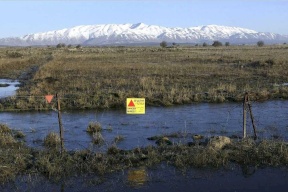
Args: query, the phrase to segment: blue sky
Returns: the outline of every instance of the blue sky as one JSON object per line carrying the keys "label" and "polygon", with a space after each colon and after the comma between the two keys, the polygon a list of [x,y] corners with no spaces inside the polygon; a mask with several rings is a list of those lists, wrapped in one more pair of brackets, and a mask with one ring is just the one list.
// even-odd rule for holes
{"label": "blue sky", "polygon": [[63,29],[79,25],[94,24],[114,24],[135,23],[144,22],[142,23],[171,27],[188,27],[211,24],[242,27],[252,29],[263,32],[271,32],[288,35],[288,1],[282,0],[186,0],[93,0],[79,1],[75,0],[71,1],[65,0],[33,1],[6,1],[0,0],[0,21],[1,25],[0,32],[0,38],[4,37],[19,36],[32,33]]}

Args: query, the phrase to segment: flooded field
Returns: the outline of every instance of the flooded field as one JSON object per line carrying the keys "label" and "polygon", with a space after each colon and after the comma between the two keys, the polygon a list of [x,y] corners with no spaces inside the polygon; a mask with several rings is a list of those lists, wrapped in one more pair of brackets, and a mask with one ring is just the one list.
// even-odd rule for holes
{"label": "flooded field", "polygon": [[[94,175],[87,175],[82,177],[72,178],[65,182],[55,183],[47,181],[45,178],[37,176],[19,177],[16,182],[7,184],[0,186],[1,191],[69,191],[73,192],[80,191],[156,191],[201,191],[199,192],[210,191],[214,192],[221,191],[225,192],[236,191],[262,191],[266,192],[271,191],[285,192],[288,186],[287,181],[287,168],[249,168],[248,172],[245,172],[245,169],[238,166],[232,166],[228,168],[219,170],[199,169],[190,169],[183,172],[171,166],[163,164],[149,169],[134,169],[113,174],[108,175],[104,177],[98,177]],[[137,177],[131,178],[131,173],[136,171],[143,173],[143,174]]]}
{"label": "flooded field", "polygon": [[[64,131],[64,136],[65,148],[68,150],[85,149],[89,148],[95,151],[103,150],[115,143],[115,138],[121,136],[121,142],[117,142],[117,146],[122,149],[131,149],[137,147],[143,147],[149,145],[155,145],[155,141],[150,141],[146,138],[158,135],[172,135],[170,139],[174,142],[179,142],[186,143],[192,141],[192,134],[200,134],[206,137],[217,135],[221,135],[232,136],[230,135],[242,136],[242,103],[211,104],[195,104],[165,108],[157,107],[147,107],[145,115],[126,115],[125,110],[89,111],[67,111],[63,112],[62,116]],[[43,146],[43,139],[50,131],[59,132],[57,113],[56,111],[48,111],[44,112],[0,112],[0,123],[5,124],[14,129],[22,131],[26,135],[25,140],[28,146],[40,148]],[[280,101],[256,102],[252,104],[252,108],[258,135],[262,139],[278,138],[286,141],[288,137],[288,101]],[[92,144],[92,136],[85,131],[90,122],[99,122],[103,129],[101,133],[105,140],[104,145],[98,145]],[[253,136],[253,129],[249,117],[247,120],[247,134]],[[173,137],[174,133],[179,133],[177,137]]]}
{"label": "flooded field", "polygon": [[[65,149],[69,151],[88,149],[95,152],[105,152],[107,148],[115,145],[120,149],[133,149],[137,147],[156,146],[155,142],[147,139],[154,136],[167,135],[172,142],[186,145],[189,142],[193,141],[192,135],[199,134],[207,138],[215,135],[236,136],[242,136],[242,103],[211,104],[205,103],[203,104],[195,104],[165,108],[159,107],[147,107],[145,115],[126,115],[125,110],[89,111],[63,111],[64,141]],[[268,167],[241,165],[230,163],[221,168],[209,168],[205,167],[199,168],[192,167],[183,169],[171,165],[167,162],[145,167],[131,167],[102,175],[86,173],[55,182],[40,174],[18,175],[14,181],[8,182],[0,186],[1,191],[148,191],[234,191],[286,191],[287,186],[287,167]],[[49,132],[59,132],[57,114],[54,110],[43,112],[0,112],[0,123],[5,124],[14,129],[22,131],[25,135],[25,143],[32,148],[43,149],[44,139]],[[288,101],[276,100],[261,103],[257,102],[252,102],[252,108],[258,135],[260,139],[274,139],[282,141],[288,141]],[[93,144],[91,136],[85,131],[90,122],[99,122],[102,127],[101,133],[104,139],[104,145]],[[247,119],[247,132],[250,137],[254,134],[250,119]],[[121,136],[122,140],[115,140]]]}

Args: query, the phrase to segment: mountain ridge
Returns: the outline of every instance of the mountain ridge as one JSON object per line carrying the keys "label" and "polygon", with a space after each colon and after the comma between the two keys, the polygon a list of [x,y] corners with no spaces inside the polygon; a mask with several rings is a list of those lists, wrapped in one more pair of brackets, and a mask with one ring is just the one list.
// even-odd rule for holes
{"label": "mountain ridge", "polygon": [[87,25],[81,25],[70,28],[67,28],[59,30],[55,30],[39,33],[29,34],[19,37],[0,38],[0,45],[13,46],[24,46],[55,45],[61,43],[69,44],[94,45],[110,45],[133,44],[137,44],[158,43],[163,41],[179,43],[186,43],[188,44],[193,43],[212,42],[216,40],[223,41],[228,41],[233,44],[246,44],[255,43],[260,40],[262,40],[266,43],[282,43],[288,41],[288,35],[282,35],[274,33],[264,32],[258,32],[254,30],[239,27],[235,27],[216,25],[209,25],[185,28],[175,27],[164,27],[156,25],[148,25],[144,23],[131,24],[127,23],[125,24],[109,24]]}

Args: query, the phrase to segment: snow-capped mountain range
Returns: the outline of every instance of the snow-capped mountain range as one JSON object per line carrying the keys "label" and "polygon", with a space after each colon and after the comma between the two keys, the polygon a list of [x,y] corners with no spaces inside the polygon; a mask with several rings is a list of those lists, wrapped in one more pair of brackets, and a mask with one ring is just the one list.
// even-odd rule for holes
{"label": "snow-capped mountain range", "polygon": [[201,26],[185,28],[178,28],[180,27],[171,28],[154,25],[149,25],[142,23],[136,24],[114,24],[92,25],[83,25],[65,29],[40,33],[31,34],[19,37],[0,38],[0,45],[13,46],[25,46],[48,45],[55,45],[61,43],[69,44],[94,45],[118,45],[141,44],[148,44],[159,43],[163,41],[178,43],[195,43],[212,42],[215,40],[226,42],[227,41],[232,44],[238,44],[255,43],[260,40],[262,40],[266,43],[279,43],[288,42],[288,35],[283,35],[266,32],[258,32],[253,30],[236,27],[233,27],[214,25]]}

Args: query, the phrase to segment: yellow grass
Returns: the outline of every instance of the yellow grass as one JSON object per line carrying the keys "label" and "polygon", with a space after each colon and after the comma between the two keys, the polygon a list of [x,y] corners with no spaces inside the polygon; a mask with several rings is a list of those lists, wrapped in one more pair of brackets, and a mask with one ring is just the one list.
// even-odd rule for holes
{"label": "yellow grass", "polygon": [[[16,51],[23,53],[23,58],[10,58],[1,51],[0,67],[10,72],[12,78],[20,74],[16,69],[7,67],[13,62],[17,66],[22,66],[23,70],[32,66],[27,60],[37,57],[39,61],[39,69],[31,78],[30,84],[25,86],[19,90],[18,96],[25,96],[30,95],[33,97],[11,100],[6,104],[0,103],[0,109],[9,108],[42,110],[52,108],[44,100],[32,96],[58,93],[62,96],[61,105],[67,109],[79,109],[125,107],[126,97],[145,97],[147,105],[165,105],[182,104],[194,102],[216,102],[241,101],[245,91],[251,92],[251,99],[288,98],[288,87],[272,85],[288,82],[288,58],[287,54],[288,47],[284,45],[259,47],[253,46],[233,46],[216,48],[212,47],[180,47],[163,49],[159,47],[89,47],[75,50],[50,48],[24,48]],[[0,76],[6,77],[1,71]],[[21,61],[26,64],[21,65]]]}

